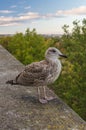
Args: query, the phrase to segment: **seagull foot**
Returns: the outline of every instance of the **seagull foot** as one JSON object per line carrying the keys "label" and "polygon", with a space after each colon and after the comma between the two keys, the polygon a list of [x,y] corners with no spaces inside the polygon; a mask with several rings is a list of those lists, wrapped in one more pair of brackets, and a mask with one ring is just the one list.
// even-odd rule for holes
{"label": "seagull foot", "polygon": [[46,99],[39,99],[40,103],[44,104],[48,102]]}
{"label": "seagull foot", "polygon": [[46,97],[44,98],[48,101],[55,99],[57,98],[55,97]]}

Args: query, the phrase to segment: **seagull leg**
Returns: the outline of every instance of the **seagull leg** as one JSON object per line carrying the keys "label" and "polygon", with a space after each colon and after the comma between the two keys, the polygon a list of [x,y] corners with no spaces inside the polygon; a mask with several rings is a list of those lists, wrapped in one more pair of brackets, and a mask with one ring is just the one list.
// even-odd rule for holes
{"label": "seagull leg", "polygon": [[46,86],[44,86],[44,92],[45,96],[44,94],[46,100],[48,101],[52,100],[56,98],[55,96],[49,96],[52,95],[52,92],[48,91],[51,93],[47,95],[46,90]]}
{"label": "seagull leg", "polygon": [[40,86],[39,88],[38,86],[38,90],[39,100],[41,103],[47,103],[47,100],[45,98],[45,91],[44,86]]}

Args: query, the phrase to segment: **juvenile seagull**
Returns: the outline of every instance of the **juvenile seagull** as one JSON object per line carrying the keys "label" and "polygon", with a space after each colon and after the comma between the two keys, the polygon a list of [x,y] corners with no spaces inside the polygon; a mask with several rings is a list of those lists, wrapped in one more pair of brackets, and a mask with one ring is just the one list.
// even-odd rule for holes
{"label": "juvenile seagull", "polygon": [[52,100],[54,98],[52,97],[48,97],[46,94],[46,87],[47,85],[52,83],[59,77],[61,70],[61,63],[59,59],[61,57],[67,58],[67,56],[63,55],[57,48],[53,47],[49,47],[45,53],[45,60],[43,60],[39,62],[34,62],[31,64],[26,66],[25,70],[20,73],[14,80],[10,80],[5,83],[7,83],[13,85],[14,83],[14,85],[18,84],[28,86],[37,86],[38,88],[39,101],[42,103],[47,103],[48,100]]}

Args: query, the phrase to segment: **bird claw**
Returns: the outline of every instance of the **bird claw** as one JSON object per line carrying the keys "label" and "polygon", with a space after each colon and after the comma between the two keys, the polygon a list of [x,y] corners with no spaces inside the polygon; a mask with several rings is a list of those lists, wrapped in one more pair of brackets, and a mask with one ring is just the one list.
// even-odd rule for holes
{"label": "bird claw", "polygon": [[46,97],[44,98],[48,101],[55,99],[57,97]]}
{"label": "bird claw", "polygon": [[44,104],[51,100],[55,99],[57,97],[45,97],[45,99],[39,99],[40,103]]}
{"label": "bird claw", "polygon": [[47,101],[46,99],[39,99],[40,103],[44,104],[48,102]]}

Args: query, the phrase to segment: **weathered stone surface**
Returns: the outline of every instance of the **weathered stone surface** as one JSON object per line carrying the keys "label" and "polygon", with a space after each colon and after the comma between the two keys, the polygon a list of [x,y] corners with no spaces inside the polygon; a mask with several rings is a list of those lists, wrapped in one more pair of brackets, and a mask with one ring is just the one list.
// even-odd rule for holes
{"label": "weathered stone surface", "polygon": [[14,86],[13,84],[13,86],[5,84],[6,81],[15,77],[19,72],[23,70],[24,66],[18,61],[7,51],[1,46],[0,47],[0,130],[86,130],[86,126],[85,121],[84,121],[71,109],[57,97],[55,100],[53,100],[46,104],[45,105],[38,102],[37,88],[35,87],[28,86],[28,87],[18,85]]}

